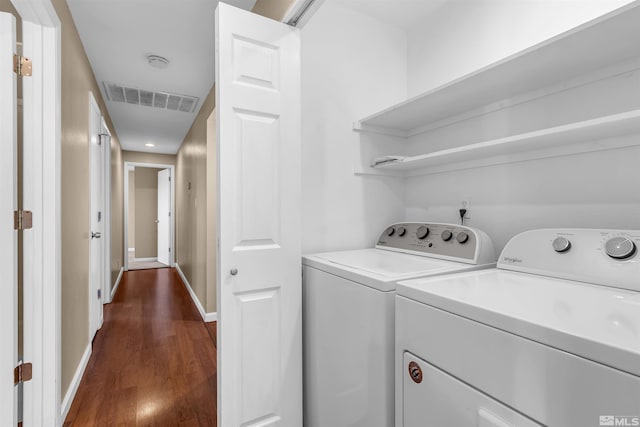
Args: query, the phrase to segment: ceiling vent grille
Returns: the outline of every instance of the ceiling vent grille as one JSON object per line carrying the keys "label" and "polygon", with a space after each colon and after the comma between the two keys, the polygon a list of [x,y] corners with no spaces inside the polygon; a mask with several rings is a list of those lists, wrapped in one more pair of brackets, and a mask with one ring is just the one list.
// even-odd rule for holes
{"label": "ceiling vent grille", "polygon": [[195,111],[199,98],[191,96],[175,94],[164,92],[157,92],[128,87],[108,82],[103,82],[105,92],[110,101],[127,103],[137,105],[184,112],[191,113]]}

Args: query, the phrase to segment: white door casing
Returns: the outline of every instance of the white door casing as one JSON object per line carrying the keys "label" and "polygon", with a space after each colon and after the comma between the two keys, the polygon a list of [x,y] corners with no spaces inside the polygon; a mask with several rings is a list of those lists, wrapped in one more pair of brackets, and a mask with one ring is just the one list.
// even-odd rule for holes
{"label": "white door casing", "polygon": [[218,262],[218,425],[227,427],[252,426],[299,427],[302,423],[301,315],[300,149],[300,113],[299,30],[284,24],[220,3],[216,11],[216,106],[217,116],[219,217],[218,230],[220,248]]}
{"label": "white door casing", "polygon": [[171,210],[170,177],[170,169],[164,169],[158,172],[157,181],[157,261],[170,266],[170,239],[171,219],[170,214]]}
{"label": "white door casing", "polygon": [[102,118],[100,134],[103,159],[103,195],[104,197],[102,215],[103,231],[102,239],[103,251],[103,262],[102,303],[103,305],[111,302],[111,287],[115,284],[111,282],[111,250],[112,246],[111,235],[111,222],[112,218],[111,213],[111,133],[103,116]]}
{"label": "white door casing", "polygon": [[92,94],[89,93],[89,134],[90,178],[90,218],[89,243],[90,247],[89,284],[89,341],[93,340],[95,334],[102,324],[102,304],[100,296],[103,288],[104,274],[104,249],[103,245],[104,223],[102,216],[104,211],[104,199],[103,148],[100,137],[102,120],[101,112]]}
{"label": "white door casing", "polygon": [[0,347],[0,425],[12,426],[17,425],[17,393],[14,385],[13,370],[17,363],[17,321],[17,254],[17,233],[13,228],[13,213],[17,208],[17,80],[13,70],[13,56],[16,51],[16,24],[15,17],[8,13],[0,12],[0,94],[0,139],[2,155],[0,157],[0,177],[2,184],[0,188],[0,268],[3,273],[2,288],[2,298],[0,298],[0,329],[2,340]]}

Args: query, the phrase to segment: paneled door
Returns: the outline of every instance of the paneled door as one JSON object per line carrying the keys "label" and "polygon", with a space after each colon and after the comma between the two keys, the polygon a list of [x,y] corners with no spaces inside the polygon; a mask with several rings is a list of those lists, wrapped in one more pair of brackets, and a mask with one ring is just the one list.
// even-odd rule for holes
{"label": "paneled door", "polygon": [[301,308],[300,139],[300,98],[299,31],[284,24],[220,3],[216,12],[216,94],[218,161],[218,226],[219,246],[217,287],[218,291],[218,425],[226,427],[253,426],[298,427],[302,425]]}
{"label": "paneled door", "polygon": [[0,153],[0,211],[0,270],[2,274],[0,308],[0,426],[17,426],[17,389],[14,385],[14,370],[18,361],[18,292],[17,259],[18,261],[17,233],[14,229],[14,212],[17,208],[17,78],[13,70],[13,57],[16,52],[16,22],[13,15],[0,12],[0,94]]}
{"label": "paneled door", "polygon": [[97,331],[102,326],[103,316],[102,291],[104,287],[103,283],[105,279],[104,270],[104,241],[103,237],[104,229],[103,215],[104,211],[104,154],[105,148],[102,144],[103,138],[100,137],[101,131],[102,115],[98,105],[90,92],[89,97],[89,127],[90,205],[89,258],[89,340],[92,341]]}

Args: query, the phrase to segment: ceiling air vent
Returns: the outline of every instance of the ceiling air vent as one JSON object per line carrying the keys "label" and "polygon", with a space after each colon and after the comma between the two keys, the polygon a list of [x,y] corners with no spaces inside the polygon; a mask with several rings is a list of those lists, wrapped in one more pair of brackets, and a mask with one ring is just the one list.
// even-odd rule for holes
{"label": "ceiling air vent", "polygon": [[127,103],[137,105],[191,113],[195,111],[199,98],[191,96],[168,93],[169,92],[157,92],[128,87],[108,82],[103,82],[105,92],[110,101]]}

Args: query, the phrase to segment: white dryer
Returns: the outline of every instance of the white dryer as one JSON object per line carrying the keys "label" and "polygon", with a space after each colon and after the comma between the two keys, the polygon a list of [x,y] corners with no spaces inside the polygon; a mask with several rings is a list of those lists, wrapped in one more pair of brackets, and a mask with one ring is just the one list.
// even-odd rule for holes
{"label": "white dryer", "polygon": [[518,235],[505,246],[495,269],[401,282],[398,286],[396,302],[396,427],[534,426],[573,427],[621,425],[640,425],[640,255],[640,231],[572,229],[532,230]]}
{"label": "white dryer", "polygon": [[399,223],[389,227],[380,235],[375,248],[308,255],[303,257],[303,301],[304,425],[308,427],[391,427],[394,421],[394,300],[396,283],[403,279],[441,275],[495,266],[495,254],[491,240],[485,233],[469,227],[447,224],[421,223]]}

